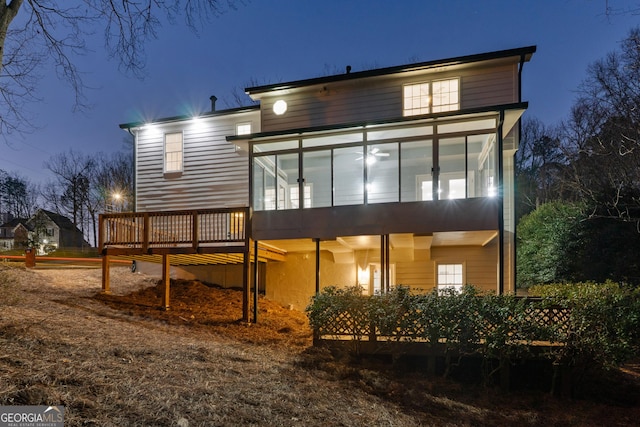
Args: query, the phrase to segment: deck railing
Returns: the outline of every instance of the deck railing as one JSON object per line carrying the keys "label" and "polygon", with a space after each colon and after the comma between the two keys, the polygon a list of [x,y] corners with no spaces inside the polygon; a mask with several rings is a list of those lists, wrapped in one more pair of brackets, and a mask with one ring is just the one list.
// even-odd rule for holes
{"label": "deck railing", "polygon": [[157,212],[138,212],[112,213],[100,215],[100,225],[99,246],[100,250],[111,248],[139,249],[145,251],[150,249],[178,247],[183,248],[192,248],[236,245],[240,246],[245,245],[247,228],[248,208],[225,208],[221,209]]}

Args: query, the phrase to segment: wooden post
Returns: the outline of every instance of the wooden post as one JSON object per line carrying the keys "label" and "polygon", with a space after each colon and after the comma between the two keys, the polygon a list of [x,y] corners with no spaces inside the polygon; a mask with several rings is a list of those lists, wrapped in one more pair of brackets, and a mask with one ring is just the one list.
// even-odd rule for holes
{"label": "wooden post", "polygon": [[170,306],[170,263],[169,254],[162,254],[162,276],[163,286],[162,305],[164,310],[168,310]]}
{"label": "wooden post", "polygon": [[[245,244],[244,252],[243,269],[243,300],[242,304],[243,310],[243,321],[250,322],[249,304],[250,298],[249,299],[250,289],[251,267],[251,239],[246,239]],[[257,253],[255,257],[257,260]]]}
{"label": "wooden post", "polygon": [[253,322],[257,324],[258,318],[258,303],[259,281],[258,258],[258,241],[255,239],[253,247],[254,247],[253,251],[254,255],[253,272],[254,287],[253,302]]}
{"label": "wooden post", "polygon": [[110,287],[110,256],[104,255],[102,258],[102,294],[111,294]]}

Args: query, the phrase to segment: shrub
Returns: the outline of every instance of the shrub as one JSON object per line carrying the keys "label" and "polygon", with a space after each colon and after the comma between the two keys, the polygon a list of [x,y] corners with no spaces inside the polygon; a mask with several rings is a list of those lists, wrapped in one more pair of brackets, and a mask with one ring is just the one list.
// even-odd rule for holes
{"label": "shrub", "polygon": [[602,284],[592,283],[556,284],[533,287],[529,293],[541,296],[546,306],[555,305],[567,309],[570,313],[567,328],[558,328],[552,331],[552,340],[565,345],[556,348],[552,356],[557,363],[586,369],[590,367],[609,369],[618,365],[637,355],[640,348],[640,290],[608,281]]}

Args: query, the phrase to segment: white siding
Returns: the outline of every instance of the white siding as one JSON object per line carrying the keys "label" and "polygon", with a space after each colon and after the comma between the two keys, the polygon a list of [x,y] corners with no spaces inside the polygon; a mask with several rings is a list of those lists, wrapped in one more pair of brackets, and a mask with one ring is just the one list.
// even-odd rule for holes
{"label": "white siding", "polygon": [[[136,210],[141,211],[159,211],[248,206],[248,157],[246,152],[237,152],[234,144],[227,142],[225,137],[235,134],[236,124],[240,122],[252,122],[254,131],[258,131],[260,112],[256,111],[202,118],[196,122],[187,120],[168,124],[157,124],[148,129],[142,129],[137,132],[136,145]],[[184,135],[184,164],[183,173],[163,174],[163,135],[167,132],[183,131]]]}

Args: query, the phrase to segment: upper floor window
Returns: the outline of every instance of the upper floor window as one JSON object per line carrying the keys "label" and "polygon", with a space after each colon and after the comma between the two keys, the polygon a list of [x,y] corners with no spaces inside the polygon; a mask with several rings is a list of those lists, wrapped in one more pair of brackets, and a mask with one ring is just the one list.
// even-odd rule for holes
{"label": "upper floor window", "polygon": [[460,106],[459,87],[459,79],[451,79],[447,80],[436,81],[432,82],[432,90],[433,94],[432,103],[432,109],[433,113],[459,110]]}
{"label": "upper floor window", "polygon": [[430,83],[420,83],[416,84],[404,85],[404,116],[426,114],[430,113]]}
{"label": "upper floor window", "polygon": [[174,133],[169,133],[165,134],[164,147],[164,173],[179,172],[183,171],[183,136],[182,132],[178,132]]}
{"label": "upper floor window", "polygon": [[408,116],[449,111],[454,111],[460,109],[460,101],[459,78],[428,82],[424,82],[405,85],[403,89],[403,115]]}
{"label": "upper floor window", "polygon": [[236,126],[236,135],[247,135],[252,133],[251,123],[246,122],[248,123],[238,123]]}

